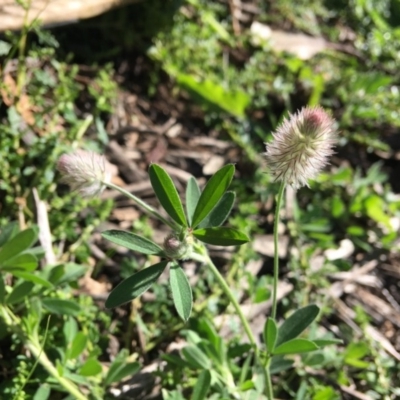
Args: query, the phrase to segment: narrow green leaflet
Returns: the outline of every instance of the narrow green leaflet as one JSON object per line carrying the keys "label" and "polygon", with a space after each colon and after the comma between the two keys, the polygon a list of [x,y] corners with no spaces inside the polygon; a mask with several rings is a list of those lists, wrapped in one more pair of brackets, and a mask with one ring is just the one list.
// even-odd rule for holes
{"label": "narrow green leaflet", "polygon": [[192,345],[188,345],[182,349],[182,353],[183,357],[189,364],[192,368],[206,369],[210,369],[212,366],[212,364],[208,356],[200,349],[196,346]]}
{"label": "narrow green leaflet", "polygon": [[0,248],[11,238],[15,236],[18,232],[19,231],[19,227],[17,222],[11,222],[4,226],[0,232]]}
{"label": "narrow green leaflet", "polygon": [[65,263],[67,264],[62,264],[55,266],[51,266],[46,268],[42,271],[44,276],[52,283],[55,285],[60,285],[76,281],[87,272],[87,267],[78,264],[72,263]]}
{"label": "narrow green leaflet", "polygon": [[234,164],[230,164],[225,166],[215,173],[210,179],[204,189],[200,197],[193,216],[191,227],[195,228],[202,222],[218,203],[229,186],[232,180],[235,170]]}
{"label": "narrow green leaflet", "polygon": [[285,359],[283,355],[276,355],[272,357],[272,358],[270,366],[270,370],[271,374],[277,374],[283,371],[285,371],[293,367],[294,361],[295,360],[291,360]]}
{"label": "narrow green leaflet", "polygon": [[181,226],[187,226],[186,219],[182,204],[175,186],[172,180],[166,171],[157,164],[152,164],[149,169],[149,174],[151,183],[157,197],[163,207],[170,217]]}
{"label": "narrow green leaflet", "polygon": [[188,182],[186,189],[186,207],[187,217],[189,225],[191,225],[192,218],[201,194],[201,192],[197,182],[195,178],[191,177]]}
{"label": "narrow green leaflet", "polygon": [[29,281],[47,288],[54,288],[53,284],[37,275],[28,272],[22,271],[13,271],[13,275],[20,278],[24,279],[25,281]]}
{"label": "narrow green leaflet", "polygon": [[264,342],[269,353],[273,353],[275,346],[278,334],[278,328],[276,323],[274,319],[268,317],[264,326],[263,337],[264,335]]}
{"label": "narrow green leaflet", "polygon": [[329,345],[338,344],[342,344],[343,342],[342,340],[338,339],[313,339],[312,341],[319,347],[321,348]]}
{"label": "narrow green leaflet", "polygon": [[134,251],[149,255],[158,255],[163,256],[164,252],[162,248],[150,240],[143,237],[130,232],[123,231],[119,230],[110,230],[102,232],[102,236],[108,240],[116,244],[127,248]]}
{"label": "narrow green leaflet", "polygon": [[39,388],[37,390],[32,398],[32,400],[48,400],[51,392],[51,389],[49,385],[47,384],[41,384]]}
{"label": "narrow green leaflet", "polygon": [[248,242],[249,240],[248,236],[242,232],[232,228],[222,227],[216,227],[212,228],[208,228],[198,229],[193,231],[193,235],[199,240],[205,243],[215,245],[224,246],[241,245]]}
{"label": "narrow green leaflet", "polygon": [[149,289],[152,284],[157,280],[168,264],[168,261],[162,261],[162,262],[155,264],[136,273],[123,281],[117,286],[113,290],[110,294],[105,303],[106,308],[111,308],[119,306],[130,301],[139,296]]}
{"label": "narrow green leaflet", "polygon": [[226,220],[229,216],[233,206],[236,196],[234,192],[230,191],[223,194],[221,199],[215,207],[210,213],[199,225],[200,228],[212,227],[216,227],[222,225]]}
{"label": "narrow green leaflet", "polygon": [[107,373],[104,383],[107,386],[115,382],[121,382],[125,378],[133,375],[141,369],[139,362],[128,362],[127,363],[125,359],[122,363],[122,361],[113,362],[110,367]]}
{"label": "narrow green leaflet", "polygon": [[192,293],[190,285],[186,276],[181,267],[176,262],[172,262],[170,270],[170,283],[174,304],[179,316],[185,321],[187,321],[190,315],[192,307]]}
{"label": "narrow green leaflet", "polygon": [[207,370],[203,370],[200,374],[196,383],[194,387],[193,392],[191,399],[192,400],[204,400],[210,387],[211,381],[211,375],[209,371]]}
{"label": "narrow green leaflet", "polygon": [[296,311],[286,320],[283,323],[279,329],[278,338],[276,345],[277,346],[290,340],[295,338],[303,332],[317,317],[319,312],[319,308],[315,305],[310,305]]}
{"label": "narrow green leaflet", "polygon": [[102,366],[98,360],[93,358],[91,358],[86,361],[79,371],[80,375],[85,376],[95,376],[101,373],[102,371]]}
{"label": "narrow green leaflet", "polygon": [[74,301],[70,300],[61,299],[53,298],[44,298],[41,300],[44,307],[51,312],[56,314],[63,315],[71,315],[73,316],[78,314],[81,310],[80,305]]}
{"label": "narrow green leaflet", "polygon": [[37,239],[37,228],[30,228],[20,232],[16,235],[10,240],[4,244],[0,251],[0,264],[9,259],[16,256],[16,255],[21,253],[33,245]]}
{"label": "narrow green leaflet", "polygon": [[69,343],[68,350],[67,349],[66,358],[69,359],[74,359],[76,358],[85,350],[87,342],[87,336],[82,332],[78,332],[75,336],[71,343],[70,341]]}
{"label": "narrow green leaflet", "polygon": [[24,270],[28,272],[34,271],[38,265],[38,260],[34,255],[27,252],[28,253],[19,254],[7,260],[2,263],[1,269],[11,272],[15,270]]}
{"label": "narrow green leaflet", "polygon": [[24,281],[15,286],[12,291],[6,298],[6,303],[9,304],[13,304],[21,302],[23,299],[29,295],[34,286],[34,283],[28,281]]}
{"label": "narrow green leaflet", "polygon": [[278,355],[291,354],[296,354],[318,350],[319,348],[314,342],[306,339],[297,338],[288,341],[275,348],[274,354]]}

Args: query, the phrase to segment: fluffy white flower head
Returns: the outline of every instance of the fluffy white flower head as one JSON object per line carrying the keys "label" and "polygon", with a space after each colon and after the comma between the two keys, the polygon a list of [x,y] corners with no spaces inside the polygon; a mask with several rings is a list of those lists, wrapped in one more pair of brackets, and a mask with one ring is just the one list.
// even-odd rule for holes
{"label": "fluffy white flower head", "polygon": [[305,107],[284,121],[273,134],[273,142],[266,144],[265,156],[267,165],[275,181],[283,181],[291,185],[296,188],[303,186],[308,186],[308,180],[315,178],[324,166],[328,165],[328,159],[333,153],[333,147],[336,142],[336,138],[335,123],[329,114],[320,107]]}
{"label": "fluffy white flower head", "polygon": [[110,166],[104,156],[98,154],[90,151],[78,150],[76,152],[68,154],[64,154],[58,159],[57,167],[62,175],[62,182],[68,184],[72,190],[77,191],[84,197],[91,197],[99,195],[105,189],[105,184],[110,182],[112,175]]}

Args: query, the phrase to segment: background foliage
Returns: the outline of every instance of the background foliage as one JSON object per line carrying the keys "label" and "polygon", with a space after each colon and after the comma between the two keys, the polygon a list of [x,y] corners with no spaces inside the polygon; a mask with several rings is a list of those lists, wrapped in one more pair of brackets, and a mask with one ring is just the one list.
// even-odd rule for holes
{"label": "background foliage", "polygon": [[[398,236],[400,211],[399,160],[400,4],[398,0],[306,1],[245,1],[238,33],[229,2],[197,0],[175,1],[148,0],[77,24],[45,29],[38,22],[18,32],[6,32],[1,36],[0,179],[0,284],[1,396],[12,399],[66,399],[65,388],[36,360],[44,353],[59,373],[81,388],[87,398],[154,398],[162,392],[165,399],[231,398],[238,389],[244,399],[257,395],[257,372],[251,369],[252,361],[220,289],[206,271],[192,265],[194,306],[191,319],[184,326],[176,314],[166,284],[154,285],[149,298],[111,311],[104,308],[104,295],[120,281],[154,261],[104,245],[98,233],[118,224],[151,239],[160,228],[136,210],[136,218],[122,224],[111,211],[126,206],[115,198],[83,200],[58,183],[55,162],[63,152],[82,147],[105,153],[115,162],[112,144],[116,142],[136,161],[138,177],[130,177],[119,167],[119,177],[129,183],[147,179],[150,149],[139,145],[172,118],[182,126],[181,140],[158,130],[170,147],[161,160],[202,180],[205,173],[202,163],[186,154],[199,149],[190,141],[197,136],[206,161],[218,154],[225,163],[234,162],[238,170],[232,185],[238,197],[229,224],[253,237],[272,233],[273,196],[277,189],[263,169],[261,155],[272,131],[288,112],[295,112],[300,106],[321,104],[334,114],[340,133],[340,141],[330,169],[289,199],[282,230],[288,242],[288,250],[282,257],[282,281],[294,286],[281,302],[278,315],[313,302],[321,306],[321,332],[311,329],[309,337],[342,338],[344,345],[326,347],[315,354],[298,357],[291,368],[284,361],[276,366],[274,380],[277,398],[326,400],[344,398],[394,399],[400,396],[399,344],[400,315]],[[247,300],[256,305],[268,300],[270,293],[271,258],[250,244],[227,254],[214,252],[215,259],[229,282]],[[273,29],[325,38],[325,48],[306,61],[288,52],[277,51],[270,42],[255,42],[250,27],[255,20]],[[51,238],[57,262],[49,265],[38,241],[38,205],[33,193],[46,202]],[[374,262],[367,283],[343,275]],[[122,129],[127,127],[139,132],[137,159]],[[135,377],[143,382],[143,370],[152,365],[152,380],[134,393]],[[101,294],[85,289],[86,280],[107,283]],[[233,334],[222,340],[218,318],[226,320]],[[229,151],[204,147],[208,140],[229,143]],[[355,248],[335,258],[329,251],[344,248],[346,242]],[[247,267],[257,261],[261,266],[256,276]],[[198,391],[210,380],[210,390],[202,398]],[[123,394],[123,382],[127,382],[130,392]],[[350,279],[353,286],[341,284],[342,280]]]}

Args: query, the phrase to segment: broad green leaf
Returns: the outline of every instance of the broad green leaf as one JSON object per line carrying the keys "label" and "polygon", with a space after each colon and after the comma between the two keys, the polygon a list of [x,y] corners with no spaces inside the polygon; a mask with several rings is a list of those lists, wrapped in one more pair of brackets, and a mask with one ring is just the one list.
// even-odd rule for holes
{"label": "broad green leaf", "polygon": [[194,177],[190,177],[186,189],[186,209],[189,226],[191,226],[192,218],[197,205],[198,201],[200,197],[201,193],[200,189],[196,180]]}
{"label": "broad green leaf", "polygon": [[221,199],[215,207],[210,213],[199,225],[200,228],[212,227],[216,227],[222,225],[229,216],[233,206],[236,197],[234,192],[229,191],[223,194]]}
{"label": "broad green leaf", "polygon": [[2,263],[1,269],[13,273],[14,270],[24,270],[28,272],[34,271],[38,265],[38,260],[33,254],[29,253],[23,253],[15,256],[7,260]]}
{"label": "broad green leaf", "polygon": [[208,228],[198,229],[193,231],[193,235],[199,240],[205,243],[215,245],[224,246],[241,245],[248,242],[249,240],[248,236],[240,231],[232,228],[222,227],[216,227],[212,228]]}
{"label": "broad green leaf", "polygon": [[198,347],[191,345],[187,345],[189,346],[185,346],[182,350],[182,354],[185,360],[190,364],[192,368],[206,369],[210,369],[212,366],[212,364],[208,356],[201,351]]}
{"label": "broad green leaf", "polygon": [[278,337],[276,345],[277,346],[290,340],[295,338],[303,332],[317,317],[319,312],[319,308],[315,305],[310,305],[296,311],[286,320],[282,324],[278,331]]}
{"label": "broad green leaf", "polygon": [[100,374],[102,371],[102,367],[100,363],[97,359],[88,359],[85,363],[81,368],[79,372],[81,376],[94,376]]}
{"label": "broad green leaf", "polygon": [[108,240],[116,244],[137,252],[149,255],[163,255],[164,253],[162,248],[150,240],[136,234],[120,230],[109,230],[102,233],[102,236]]}
{"label": "broad green leaf", "polygon": [[68,351],[67,352],[67,359],[74,359],[76,358],[85,350],[87,342],[87,336],[82,332],[78,332],[75,336],[72,342],[69,347]]}
{"label": "broad green leaf", "polygon": [[6,301],[7,304],[13,304],[21,302],[23,299],[29,295],[34,286],[34,283],[28,281],[24,281],[14,287],[11,293],[7,296]]}
{"label": "broad green leaf", "polygon": [[204,400],[210,387],[211,381],[211,375],[209,371],[207,370],[203,370],[200,374],[194,387],[193,392],[191,399],[192,400]]}
{"label": "broad green leaf", "polygon": [[320,349],[315,343],[309,340],[300,338],[296,338],[285,342],[279,346],[276,347],[273,353],[277,355],[290,354],[298,354],[312,351]]}
{"label": "broad green leaf", "polygon": [[31,273],[23,271],[13,271],[13,275],[20,278],[24,279],[25,281],[29,281],[47,288],[52,288],[54,287],[51,283],[37,275],[35,275]]}
{"label": "broad green leaf", "polygon": [[343,342],[342,340],[338,339],[313,339],[312,341],[319,347],[321,348],[329,345],[342,344]]}
{"label": "broad green leaf", "polygon": [[174,304],[179,316],[185,321],[187,321],[190,315],[192,307],[192,293],[190,285],[186,276],[181,267],[177,263],[173,262],[170,268],[170,283]]}
{"label": "broad green leaf", "polygon": [[133,375],[137,373],[140,369],[140,364],[136,362],[127,363],[126,361],[123,362],[119,361],[117,362],[113,362],[110,367],[107,373],[104,383],[107,386],[115,382],[121,382],[125,378]]}
{"label": "broad green leaf", "polygon": [[166,171],[157,164],[151,164],[149,168],[149,173],[151,184],[160,203],[171,218],[181,226],[187,226],[186,218],[180,198],[175,186],[172,180]]}
{"label": "broad green leaf", "polygon": [[45,308],[52,313],[63,315],[78,315],[81,310],[80,306],[77,302],[70,300],[61,299],[55,298],[43,298],[42,303]]}
{"label": "broad green leaf", "polygon": [[10,240],[4,244],[0,251],[0,264],[3,264],[7,260],[21,253],[27,249],[34,244],[37,239],[37,229],[29,228],[19,233]]}
{"label": "broad green leaf", "polygon": [[264,338],[264,342],[269,353],[273,353],[275,346],[278,334],[278,328],[276,323],[274,319],[270,318],[267,318],[266,322],[265,322],[263,334]]}
{"label": "broad green leaf", "polygon": [[235,170],[234,164],[230,164],[223,167],[212,176],[207,183],[198,201],[193,217],[191,227],[196,228],[207,216],[218,203],[229,186],[232,180]]}
{"label": "broad green leaf", "polygon": [[3,227],[0,233],[0,248],[10,239],[15,236],[18,232],[19,231],[19,227],[17,222],[10,222],[12,223],[8,223],[4,228]]}
{"label": "broad green leaf", "polygon": [[112,291],[104,304],[108,308],[116,307],[128,302],[139,296],[149,289],[152,284],[157,280],[168,264],[168,261],[162,261],[162,262],[155,264],[136,273],[123,281],[116,287]]}

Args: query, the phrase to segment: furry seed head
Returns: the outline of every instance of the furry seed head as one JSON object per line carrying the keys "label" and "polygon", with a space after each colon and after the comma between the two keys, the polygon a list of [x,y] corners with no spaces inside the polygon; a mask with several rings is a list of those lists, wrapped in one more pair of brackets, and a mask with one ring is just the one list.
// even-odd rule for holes
{"label": "furry seed head", "polygon": [[112,174],[110,166],[104,156],[98,154],[90,151],[78,150],[76,152],[68,154],[64,154],[58,159],[57,168],[62,175],[61,181],[69,185],[72,190],[77,191],[84,197],[91,197],[99,195],[105,189],[105,184],[110,182]]}
{"label": "furry seed head", "polygon": [[305,107],[296,114],[292,115],[281,124],[273,134],[273,141],[266,145],[266,162],[275,181],[283,181],[291,185],[296,188],[303,186],[308,186],[308,180],[315,178],[324,166],[328,165],[328,159],[333,153],[333,147],[336,142],[336,132],[334,126],[334,121],[329,114],[320,107]]}

